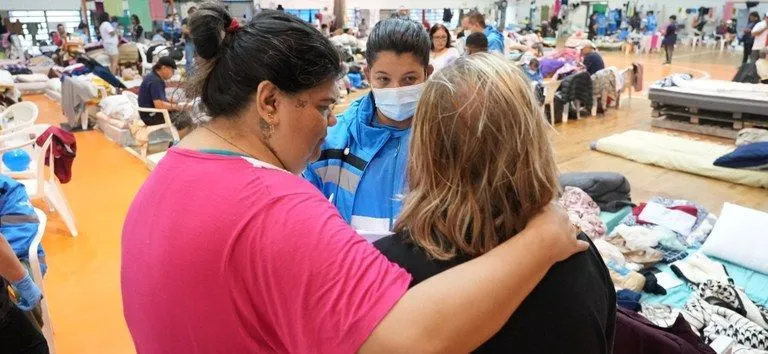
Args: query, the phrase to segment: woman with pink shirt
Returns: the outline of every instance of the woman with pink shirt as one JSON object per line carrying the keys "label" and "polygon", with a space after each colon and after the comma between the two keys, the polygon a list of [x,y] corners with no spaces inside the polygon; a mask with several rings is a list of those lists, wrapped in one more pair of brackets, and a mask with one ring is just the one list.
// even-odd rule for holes
{"label": "woman with pink shirt", "polygon": [[191,94],[200,97],[212,120],[186,137],[164,157],[146,181],[131,206],[124,225],[121,276],[125,318],[138,353],[234,353],[469,352],[491,337],[506,321],[553,264],[587,248],[563,212],[553,206],[532,219],[520,233],[481,257],[453,268],[408,289],[411,276],[386,258],[352,229],[317,189],[297,175],[318,156],[328,126],[334,126],[335,80],[342,74],[336,49],[319,31],[292,15],[266,9],[245,25],[239,25],[221,5],[210,4],[202,6],[190,19],[191,34],[200,62]]}

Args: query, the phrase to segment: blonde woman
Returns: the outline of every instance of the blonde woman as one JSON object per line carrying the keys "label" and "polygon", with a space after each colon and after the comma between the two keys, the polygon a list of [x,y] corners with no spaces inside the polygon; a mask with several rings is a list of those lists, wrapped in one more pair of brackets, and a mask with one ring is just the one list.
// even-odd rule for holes
{"label": "blonde woman", "polygon": [[[413,276],[410,286],[490,251],[524,228],[531,218],[548,205],[558,194],[557,170],[546,132],[547,126],[540,107],[533,98],[527,81],[522,72],[504,59],[490,54],[478,54],[459,59],[451,66],[440,71],[427,82],[415,116],[408,169],[409,191],[395,228],[396,234],[376,241],[375,245],[391,261],[400,265]],[[554,265],[498,333],[479,348],[478,352],[561,353],[612,353],[616,310],[615,292],[608,273],[595,247],[591,245],[589,250]]]}

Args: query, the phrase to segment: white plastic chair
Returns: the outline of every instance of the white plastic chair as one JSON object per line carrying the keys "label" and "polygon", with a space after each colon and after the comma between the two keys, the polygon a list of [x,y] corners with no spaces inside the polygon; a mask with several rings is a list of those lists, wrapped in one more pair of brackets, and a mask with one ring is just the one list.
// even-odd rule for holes
{"label": "white plastic chair", "polygon": [[620,108],[621,95],[625,90],[628,92],[628,96],[631,101],[634,84],[634,75],[633,68],[631,66],[618,72],[619,76],[623,77],[624,85],[623,87],[617,88],[615,108]]}
{"label": "white plastic chair", "polygon": [[[154,113],[159,113],[163,115],[164,119],[164,123],[158,125],[146,126],[148,134],[165,129],[169,130],[172,137],[173,141],[179,141],[180,139],[179,133],[173,124],[170,118],[170,114],[168,110],[164,109],[147,108],[139,107],[137,95],[129,91],[123,91],[123,95],[128,98],[135,111],[139,112]],[[140,152],[142,160],[147,161],[147,153],[149,142],[140,147]]]}
{"label": "white plastic chair", "polygon": [[0,115],[0,124],[2,124],[2,134],[12,133],[32,126],[36,121],[39,114],[39,110],[36,104],[27,101],[23,101],[12,105],[5,110]]}
{"label": "white plastic chair", "polygon": [[[73,212],[64,194],[54,173],[54,165],[52,137],[51,135],[38,151],[36,157],[36,169],[34,178],[17,180],[24,185],[31,200],[40,199],[45,199],[47,202],[51,211],[57,210],[74,238],[78,235]],[[46,179],[45,162],[47,154],[50,154],[48,173],[48,177]]]}
{"label": "white plastic chair", "polygon": [[[37,138],[51,126],[48,124],[37,124],[9,134],[0,135],[0,157],[6,152],[17,149],[23,149],[34,159],[37,153],[35,149]],[[35,163],[30,163],[29,169],[22,171],[12,171],[2,163],[1,173],[15,179],[30,179],[35,178],[37,167]]]}
{"label": "white plastic chair", "polygon": [[[562,81],[556,80],[550,80],[548,81],[544,81],[544,95],[545,97],[544,102],[545,108],[548,104],[550,108],[550,122],[554,127],[555,121],[555,106],[554,101],[555,95],[560,86]],[[564,123],[568,119],[564,117]]]}
{"label": "white plastic chair", "polygon": [[43,281],[43,277],[38,256],[38,252],[41,241],[45,233],[47,222],[47,215],[36,207],[34,210],[39,222],[38,231],[31,243],[28,252],[29,263],[32,274],[32,278],[41,291],[43,296],[40,302],[43,322],[42,332],[46,339],[51,354],[55,354],[54,333],[53,326],[47,302]]}

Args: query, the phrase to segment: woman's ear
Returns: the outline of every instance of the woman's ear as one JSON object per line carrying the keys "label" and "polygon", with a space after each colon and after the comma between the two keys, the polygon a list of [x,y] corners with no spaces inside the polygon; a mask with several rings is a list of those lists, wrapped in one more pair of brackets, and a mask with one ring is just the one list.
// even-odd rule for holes
{"label": "woman's ear", "polygon": [[279,90],[274,84],[269,81],[265,80],[258,85],[256,93],[256,107],[258,115],[270,125],[278,125],[277,112],[279,108],[279,102],[278,98]]}

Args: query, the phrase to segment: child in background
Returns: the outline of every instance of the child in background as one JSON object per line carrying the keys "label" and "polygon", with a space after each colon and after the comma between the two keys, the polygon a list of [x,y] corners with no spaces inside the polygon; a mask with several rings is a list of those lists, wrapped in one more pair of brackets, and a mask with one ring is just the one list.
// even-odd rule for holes
{"label": "child in background", "polygon": [[368,83],[367,83],[360,67],[356,65],[352,65],[349,69],[347,76],[351,85],[355,89],[363,89],[369,87]]}
{"label": "child in background", "polygon": [[524,71],[526,75],[531,81],[541,83],[543,82],[543,77],[540,71],[540,63],[536,58],[532,58],[523,71]]}

